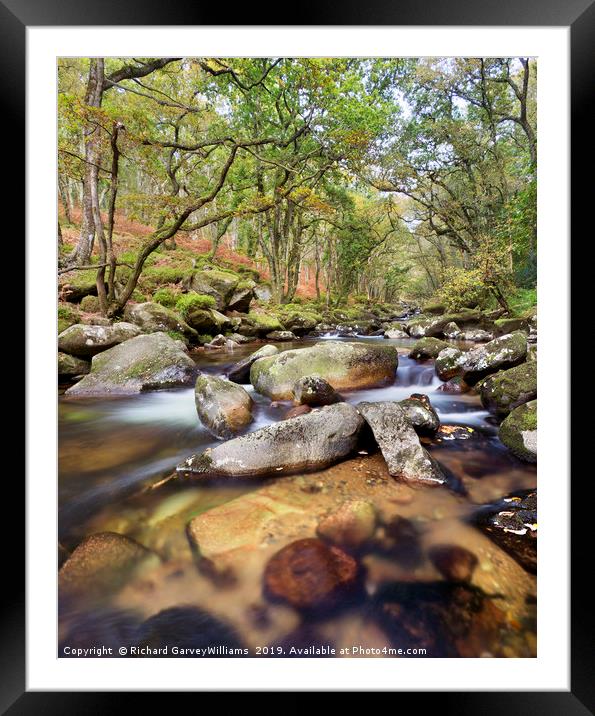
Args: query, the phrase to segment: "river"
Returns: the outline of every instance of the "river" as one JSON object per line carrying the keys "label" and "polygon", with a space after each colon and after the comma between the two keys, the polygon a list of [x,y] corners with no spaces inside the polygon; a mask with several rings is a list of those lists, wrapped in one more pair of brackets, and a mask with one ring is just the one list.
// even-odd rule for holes
{"label": "river", "polygon": [[[195,515],[258,488],[262,482],[192,484],[181,489],[175,480],[166,481],[179,461],[217,442],[197,420],[193,388],[182,388],[111,399],[72,399],[59,395],[59,542],[66,555],[88,534],[108,530],[125,534],[159,551],[166,560],[191,559],[182,529],[178,539],[161,544],[150,529],[160,520],[181,509]],[[427,393],[443,425],[466,426],[473,430],[473,439],[445,439],[427,446],[435,457],[459,479],[468,495],[462,498],[445,489],[417,489],[411,505],[405,499],[399,510],[408,519],[423,525],[423,542],[429,545],[432,541],[477,544],[480,574],[485,578],[485,590],[504,587],[492,575],[500,555],[485,536],[469,526],[468,519],[478,505],[494,501],[511,492],[536,487],[536,468],[518,461],[498,442],[496,421],[482,406],[476,394],[450,395],[436,391],[440,384],[431,362],[419,363],[406,356],[414,339],[390,340],[359,336],[360,341],[381,341],[399,348],[399,365],[393,386],[342,393],[348,402],[407,399],[412,393]],[[222,351],[198,351],[193,355],[201,372],[223,375],[228,367],[259,346],[250,343],[230,353]],[[281,419],[290,406],[288,402],[275,404],[246,386],[255,401],[253,430]],[[524,604],[534,591],[534,577],[526,574],[506,557],[501,579],[519,581],[519,585],[507,585]],[[532,656],[534,625],[530,618],[510,641],[511,656]],[[78,641],[85,644],[85,631],[96,640],[107,639],[113,628],[111,618],[105,618],[105,633],[100,621],[92,619],[92,627],[83,627],[76,618]],[[396,575],[400,580],[427,579],[428,567],[406,559],[399,564]],[[363,621],[361,608],[346,627],[344,615],[327,619],[342,634]],[[488,642],[467,654],[459,648],[459,655],[494,655],[494,645]],[[62,636],[72,630],[73,616],[65,606],[62,615]],[[281,351],[313,344],[313,340],[306,339],[298,342],[278,344]],[[368,565],[372,581],[382,572],[383,558]],[[373,637],[367,631],[364,641],[382,643],[383,636]],[[79,602],[74,610],[79,617],[82,608]],[[188,602],[181,588],[180,603]]]}

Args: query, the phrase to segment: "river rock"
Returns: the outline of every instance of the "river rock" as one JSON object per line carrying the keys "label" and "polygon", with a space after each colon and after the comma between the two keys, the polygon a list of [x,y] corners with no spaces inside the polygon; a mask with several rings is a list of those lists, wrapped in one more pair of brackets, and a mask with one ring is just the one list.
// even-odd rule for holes
{"label": "river rock", "polygon": [[58,576],[58,585],[61,598],[79,595],[86,599],[98,597],[118,589],[125,582],[144,568],[150,568],[159,564],[159,558],[140,544],[123,535],[112,532],[104,532],[91,535],[83,540],[61,567]]}
{"label": "river rock", "polygon": [[442,350],[449,347],[449,344],[441,340],[434,338],[422,338],[415,343],[409,354],[410,358],[418,360],[426,360],[432,358],[436,358]]}
{"label": "river rock", "polygon": [[436,388],[436,392],[442,392],[448,394],[463,394],[469,392],[470,388],[459,375],[455,377],[447,381]]}
{"label": "river rock", "polygon": [[356,408],[370,427],[385,459],[390,475],[409,482],[413,482],[429,485],[439,485],[447,483],[447,479],[439,465],[420,444],[418,436],[409,421],[405,411],[397,402],[383,401],[373,403],[369,402],[359,403]]}
{"label": "river rock", "polygon": [[529,361],[518,366],[490,375],[481,382],[480,393],[482,403],[486,409],[490,410],[501,416],[507,415],[515,408],[537,397],[537,362]]}
{"label": "river rock", "polygon": [[497,336],[505,335],[517,331],[521,331],[527,333],[529,332],[529,324],[526,319],[518,318],[502,318],[494,321],[494,328]]}
{"label": "river rock", "polygon": [[466,359],[466,353],[454,347],[447,347],[441,351],[436,358],[435,363],[435,369],[438,376],[442,381],[447,381],[453,378],[459,374]]}
{"label": "river rock", "polygon": [[203,374],[198,376],[195,386],[195,402],[198,415],[201,421],[214,436],[221,438],[229,438],[252,422],[252,399],[242,387],[221,377]]}
{"label": "river rock", "polygon": [[404,411],[408,420],[412,426],[419,435],[434,435],[440,426],[440,420],[427,395],[423,394],[412,394],[409,398],[399,402],[399,404]]}
{"label": "river rock", "polygon": [[410,336],[404,331],[398,328],[390,328],[385,330],[381,329],[378,331],[372,333],[372,335],[383,335],[387,339],[406,339]]}
{"label": "river rock", "polygon": [[64,377],[72,377],[89,373],[90,369],[90,363],[87,361],[65,353],[58,352],[58,375]]}
{"label": "river rock", "polygon": [[271,345],[265,345],[247,357],[239,361],[230,368],[227,373],[227,377],[232,381],[236,383],[242,384],[250,382],[250,369],[253,363],[261,358],[270,357],[279,353],[278,347]]}
{"label": "river rock", "polygon": [[439,544],[431,547],[428,552],[429,559],[435,567],[446,580],[454,582],[470,582],[474,571],[478,563],[477,557],[471,552],[465,548],[458,545],[450,544]]}
{"label": "river rock", "polygon": [[377,514],[373,503],[366,500],[355,500],[346,501],[337,509],[322,519],[319,523],[317,529],[318,536],[335,544],[349,548],[358,548],[371,540],[375,532],[377,520]]}
{"label": "river rock", "polygon": [[253,281],[248,279],[239,283],[234,291],[228,301],[227,307],[229,310],[233,310],[241,312],[248,312],[252,301],[254,297],[254,290],[257,284]]}
{"label": "river rock", "polygon": [[312,408],[308,405],[297,405],[288,410],[283,417],[285,420],[300,416],[300,415],[304,415],[312,411]]}
{"label": "river rock", "polygon": [[496,505],[491,505],[479,511],[474,520],[477,526],[530,573],[536,573],[537,563],[537,495],[535,489],[521,493],[509,495]]}
{"label": "river rock", "polygon": [[169,388],[192,383],[196,372],[194,361],[186,354],[182,341],[176,341],[166,334],[159,332],[132,338],[92,358],[91,372],[75,385],[66,391],[66,395],[104,395],[133,394],[163,388]]}
{"label": "river rock", "polygon": [[461,334],[461,330],[458,325],[454,322],[449,322],[451,323],[446,324],[443,329],[443,333],[446,338],[453,339],[457,338]]}
{"label": "river rock", "polygon": [[267,340],[284,342],[285,341],[293,341],[297,340],[297,336],[291,331],[287,330],[276,330],[278,331],[273,331],[267,334],[266,337]]}
{"label": "river rock", "polygon": [[537,462],[537,399],[516,407],[505,419],[499,427],[499,437],[503,444],[507,447],[519,458],[528,462]]}
{"label": "river rock", "polygon": [[297,403],[308,405],[312,407],[317,406],[330,405],[341,401],[342,398],[327,381],[320,377],[312,375],[299,379],[294,387],[294,397]]}
{"label": "river rock", "polygon": [[239,343],[236,342],[229,337],[227,337],[222,334],[218,334],[209,342],[204,344],[204,348],[209,349],[218,349],[222,348],[228,351],[232,351],[239,347]]}
{"label": "river rock", "polygon": [[463,377],[467,383],[472,385],[486,375],[518,365],[525,361],[527,353],[527,342],[524,333],[516,332],[495,339],[483,345],[466,352],[464,361],[461,367]]}
{"label": "river rock", "polygon": [[141,332],[137,326],[124,322],[119,322],[109,326],[101,326],[76,324],[68,328],[58,336],[58,348],[60,352],[67,353],[78,357],[89,358],[118,344],[140,335]]}
{"label": "river rock", "polygon": [[300,378],[314,374],[328,381],[337,390],[348,389],[360,389],[390,384],[394,381],[398,362],[398,352],[393,346],[331,341],[326,341],[307,348],[290,350],[268,358],[263,358],[253,363],[250,373],[250,380],[256,391],[275,400],[292,399],[294,386]]}
{"label": "river rock", "polygon": [[359,568],[355,559],[335,546],[328,546],[319,539],[307,538],[290,543],[280,550],[269,560],[264,573],[264,591],[270,598],[286,602],[298,610],[308,610],[337,606],[343,598],[358,585]]}
{"label": "river rock", "polygon": [[407,330],[410,336],[415,338],[430,337],[438,337],[444,335],[444,330],[447,325],[454,323],[460,326],[479,323],[483,317],[481,311],[477,310],[465,310],[458,313],[446,314],[439,316],[420,316],[410,320],[407,325]]}
{"label": "river rock", "polygon": [[457,336],[459,340],[474,342],[486,342],[490,341],[494,339],[494,335],[486,330],[480,329],[471,329],[466,331],[462,332]]}
{"label": "river rock", "polygon": [[255,477],[267,475],[281,476],[302,470],[314,470],[321,469],[350,454],[355,448],[363,421],[357,410],[347,403],[339,403],[291,419],[272,424],[256,431],[228,441],[189,458],[178,465],[177,470],[180,474],[190,477]]}
{"label": "river rock", "polygon": [[174,332],[183,335],[186,340],[193,341],[197,340],[197,332],[192,328],[174,311],[160,304],[152,302],[130,305],[126,308],[125,313],[127,319],[141,328],[143,332],[147,333],[160,332]]}

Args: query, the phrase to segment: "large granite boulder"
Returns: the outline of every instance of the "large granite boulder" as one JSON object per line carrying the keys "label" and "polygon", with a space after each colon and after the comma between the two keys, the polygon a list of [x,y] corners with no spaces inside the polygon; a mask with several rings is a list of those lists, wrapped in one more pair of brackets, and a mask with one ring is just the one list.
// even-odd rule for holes
{"label": "large granite boulder", "polygon": [[437,374],[440,379],[444,381],[448,381],[456,376],[460,374],[463,365],[466,359],[465,352],[453,346],[441,350],[436,358],[434,366]]}
{"label": "large granite boulder", "polygon": [[287,351],[275,356],[258,360],[251,366],[250,379],[256,390],[274,400],[285,399],[292,399],[294,386],[300,378],[310,375],[316,375],[326,380],[336,390],[360,389],[391,384],[394,380],[398,362],[398,352],[393,346],[332,341],[325,341],[308,348]]}
{"label": "large granite boulder", "polygon": [[449,344],[439,339],[427,337],[428,338],[422,338],[416,341],[409,354],[409,357],[416,360],[426,360],[437,357],[442,350],[449,347]]}
{"label": "large granite boulder", "polygon": [[87,361],[65,353],[58,352],[58,375],[65,378],[88,374],[90,370],[90,363]]}
{"label": "large granite boulder", "polygon": [[159,332],[147,335],[140,335],[95,356],[92,361],[90,373],[67,391],[66,395],[80,396],[97,395],[122,395],[189,384],[193,382],[196,371],[195,363],[187,354],[183,343],[173,339],[165,333]]}
{"label": "large granite boulder", "polygon": [[58,336],[58,347],[59,351],[80,357],[89,358],[118,344],[140,335],[141,332],[137,326],[124,322],[120,322],[107,326],[76,324],[68,328]]}
{"label": "large granite boulder", "polygon": [[222,310],[228,307],[229,303],[232,299],[240,282],[240,278],[236,273],[218,269],[203,269],[194,272],[187,283],[188,288],[200,294],[212,296],[215,300],[217,309]]}
{"label": "large granite boulder", "polygon": [[280,476],[303,470],[317,470],[328,466],[350,454],[355,448],[363,421],[357,410],[349,404],[341,403],[276,423],[256,431],[231,440],[193,456],[178,465],[177,470],[179,474],[189,477],[256,477],[268,475]]}
{"label": "large granite boulder", "polygon": [[400,401],[399,404],[404,411],[409,422],[419,435],[434,435],[440,427],[440,420],[427,395],[418,393],[412,395],[407,399]]}

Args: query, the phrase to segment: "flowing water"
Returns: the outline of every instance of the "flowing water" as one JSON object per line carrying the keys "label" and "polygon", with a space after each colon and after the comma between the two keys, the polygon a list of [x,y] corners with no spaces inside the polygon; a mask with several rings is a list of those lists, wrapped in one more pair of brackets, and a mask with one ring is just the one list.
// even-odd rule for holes
{"label": "flowing water", "polygon": [[[177,528],[177,537],[160,542],[153,526],[179,512],[188,518],[274,481],[195,484],[181,488],[174,480],[166,481],[179,461],[218,442],[197,420],[193,388],[183,388],[112,399],[59,399],[59,542],[66,555],[88,534],[108,530],[127,535],[159,552],[166,562],[192,561],[183,524]],[[498,442],[496,421],[482,407],[477,394],[451,395],[436,391],[440,384],[431,361],[421,364],[405,356],[413,341],[358,337],[362,341],[380,341],[400,348],[399,365],[393,386],[342,393],[347,402],[401,400],[415,393],[427,393],[443,425],[466,426],[473,437],[465,440],[445,437],[425,447],[464,485],[464,498],[445,489],[427,489],[405,492],[397,512],[416,526],[420,544],[447,543],[469,546],[479,559],[477,584],[487,593],[501,591],[508,594],[506,604],[499,606],[515,627],[505,641],[509,652],[501,654],[488,637],[480,644],[458,648],[457,655],[534,655],[534,612],[525,606],[534,596],[535,580],[467,521],[480,504],[496,501],[510,492],[536,487],[536,468],[519,462]],[[108,603],[88,608],[79,600],[74,608],[62,605],[61,636],[68,642],[76,631],[77,645],[121,639],[121,611],[113,611]],[[335,614],[317,623],[315,636],[298,623],[293,633],[294,643],[349,640],[355,638],[372,645],[386,643],[386,635],[364,615],[371,605]],[[436,580],[436,574],[424,559],[410,561],[414,548],[405,560],[374,553],[366,558],[371,593],[387,580]],[[232,352],[196,352],[195,359],[201,371],[218,375],[256,348],[251,343]],[[290,403],[272,403],[246,386],[255,401],[251,431],[284,418]],[[382,460],[377,456],[361,463],[363,471],[372,475]],[[184,590],[197,588],[179,585],[176,599],[181,605],[193,601]],[[278,345],[282,351],[314,343],[305,340]],[[236,592],[223,613],[236,611],[241,593]],[[214,600],[225,599],[226,588],[214,586]],[[133,595],[129,607],[138,606]],[[120,600],[119,609],[129,606]],[[163,486],[152,489],[164,479]]]}

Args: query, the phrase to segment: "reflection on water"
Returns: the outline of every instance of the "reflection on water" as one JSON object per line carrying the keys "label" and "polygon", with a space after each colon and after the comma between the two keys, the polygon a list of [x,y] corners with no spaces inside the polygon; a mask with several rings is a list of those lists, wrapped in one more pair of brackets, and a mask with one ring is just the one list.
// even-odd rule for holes
{"label": "reflection on water", "polygon": [[[460,619],[495,622],[509,652],[497,655],[531,656],[534,625],[528,621],[513,639],[502,625],[503,614],[515,614],[515,623],[525,615],[527,595],[534,590],[534,580],[466,521],[478,504],[495,501],[508,492],[535,487],[535,468],[517,461],[497,440],[497,426],[474,394],[452,396],[435,390],[440,384],[431,362],[417,363],[401,353],[396,378],[392,386],[344,393],[345,400],[355,404],[361,401],[401,400],[415,393],[427,393],[443,424],[471,427],[468,439],[444,439],[425,443],[433,456],[464,483],[466,498],[444,489],[412,489],[388,479],[381,455],[362,456],[317,475],[295,478],[305,480],[303,490],[317,495],[317,505],[325,492],[340,498],[385,494],[383,520],[404,519],[393,550],[377,547],[361,557],[367,573],[367,590],[376,599],[316,619],[304,633],[304,623],[287,608],[262,604],[260,576],[251,581],[251,562],[247,558],[241,588],[225,581],[225,571],[204,576],[208,559],[198,572],[185,528],[193,517],[276,480],[181,485],[172,480],[153,490],[151,486],[169,477],[180,460],[218,442],[197,420],[192,389],[184,388],[111,399],[59,399],[59,537],[61,546],[70,551],[88,534],[104,531],[123,533],[158,553],[163,560],[152,597],[129,588],[122,593],[118,610],[111,604],[96,605],[86,614],[79,603],[74,611],[62,610],[61,636],[76,631],[78,640],[119,641],[113,634],[151,634],[149,641],[162,642],[159,630],[168,617],[144,625],[142,617],[192,600],[189,596],[198,593],[211,614],[195,613],[193,624],[207,623],[214,633],[230,634],[229,618],[246,638],[263,639],[279,632],[279,619],[287,636],[283,643],[332,640],[336,644],[357,640],[372,647],[400,638],[406,644],[419,631],[429,630],[434,621],[446,619],[444,612],[459,613]],[[425,553],[437,543],[463,545],[480,559],[473,584],[492,594],[507,590],[507,604],[500,603],[496,613],[471,591],[445,592],[442,585],[419,594],[394,588],[378,602],[390,584],[433,582],[439,577]],[[217,351],[197,353],[198,366],[205,372],[219,374],[258,346],[246,345],[229,354]],[[273,403],[246,386],[254,401],[252,431],[282,418],[290,403]],[[477,644],[467,635],[457,647],[439,648],[471,656],[493,651],[493,645]],[[407,350],[413,341],[405,339],[385,342]],[[304,346],[309,341],[281,344],[281,350]],[[173,612],[171,624],[180,625],[180,612]],[[421,612],[412,615],[411,604],[418,600]],[[367,342],[386,339],[359,338]]]}

